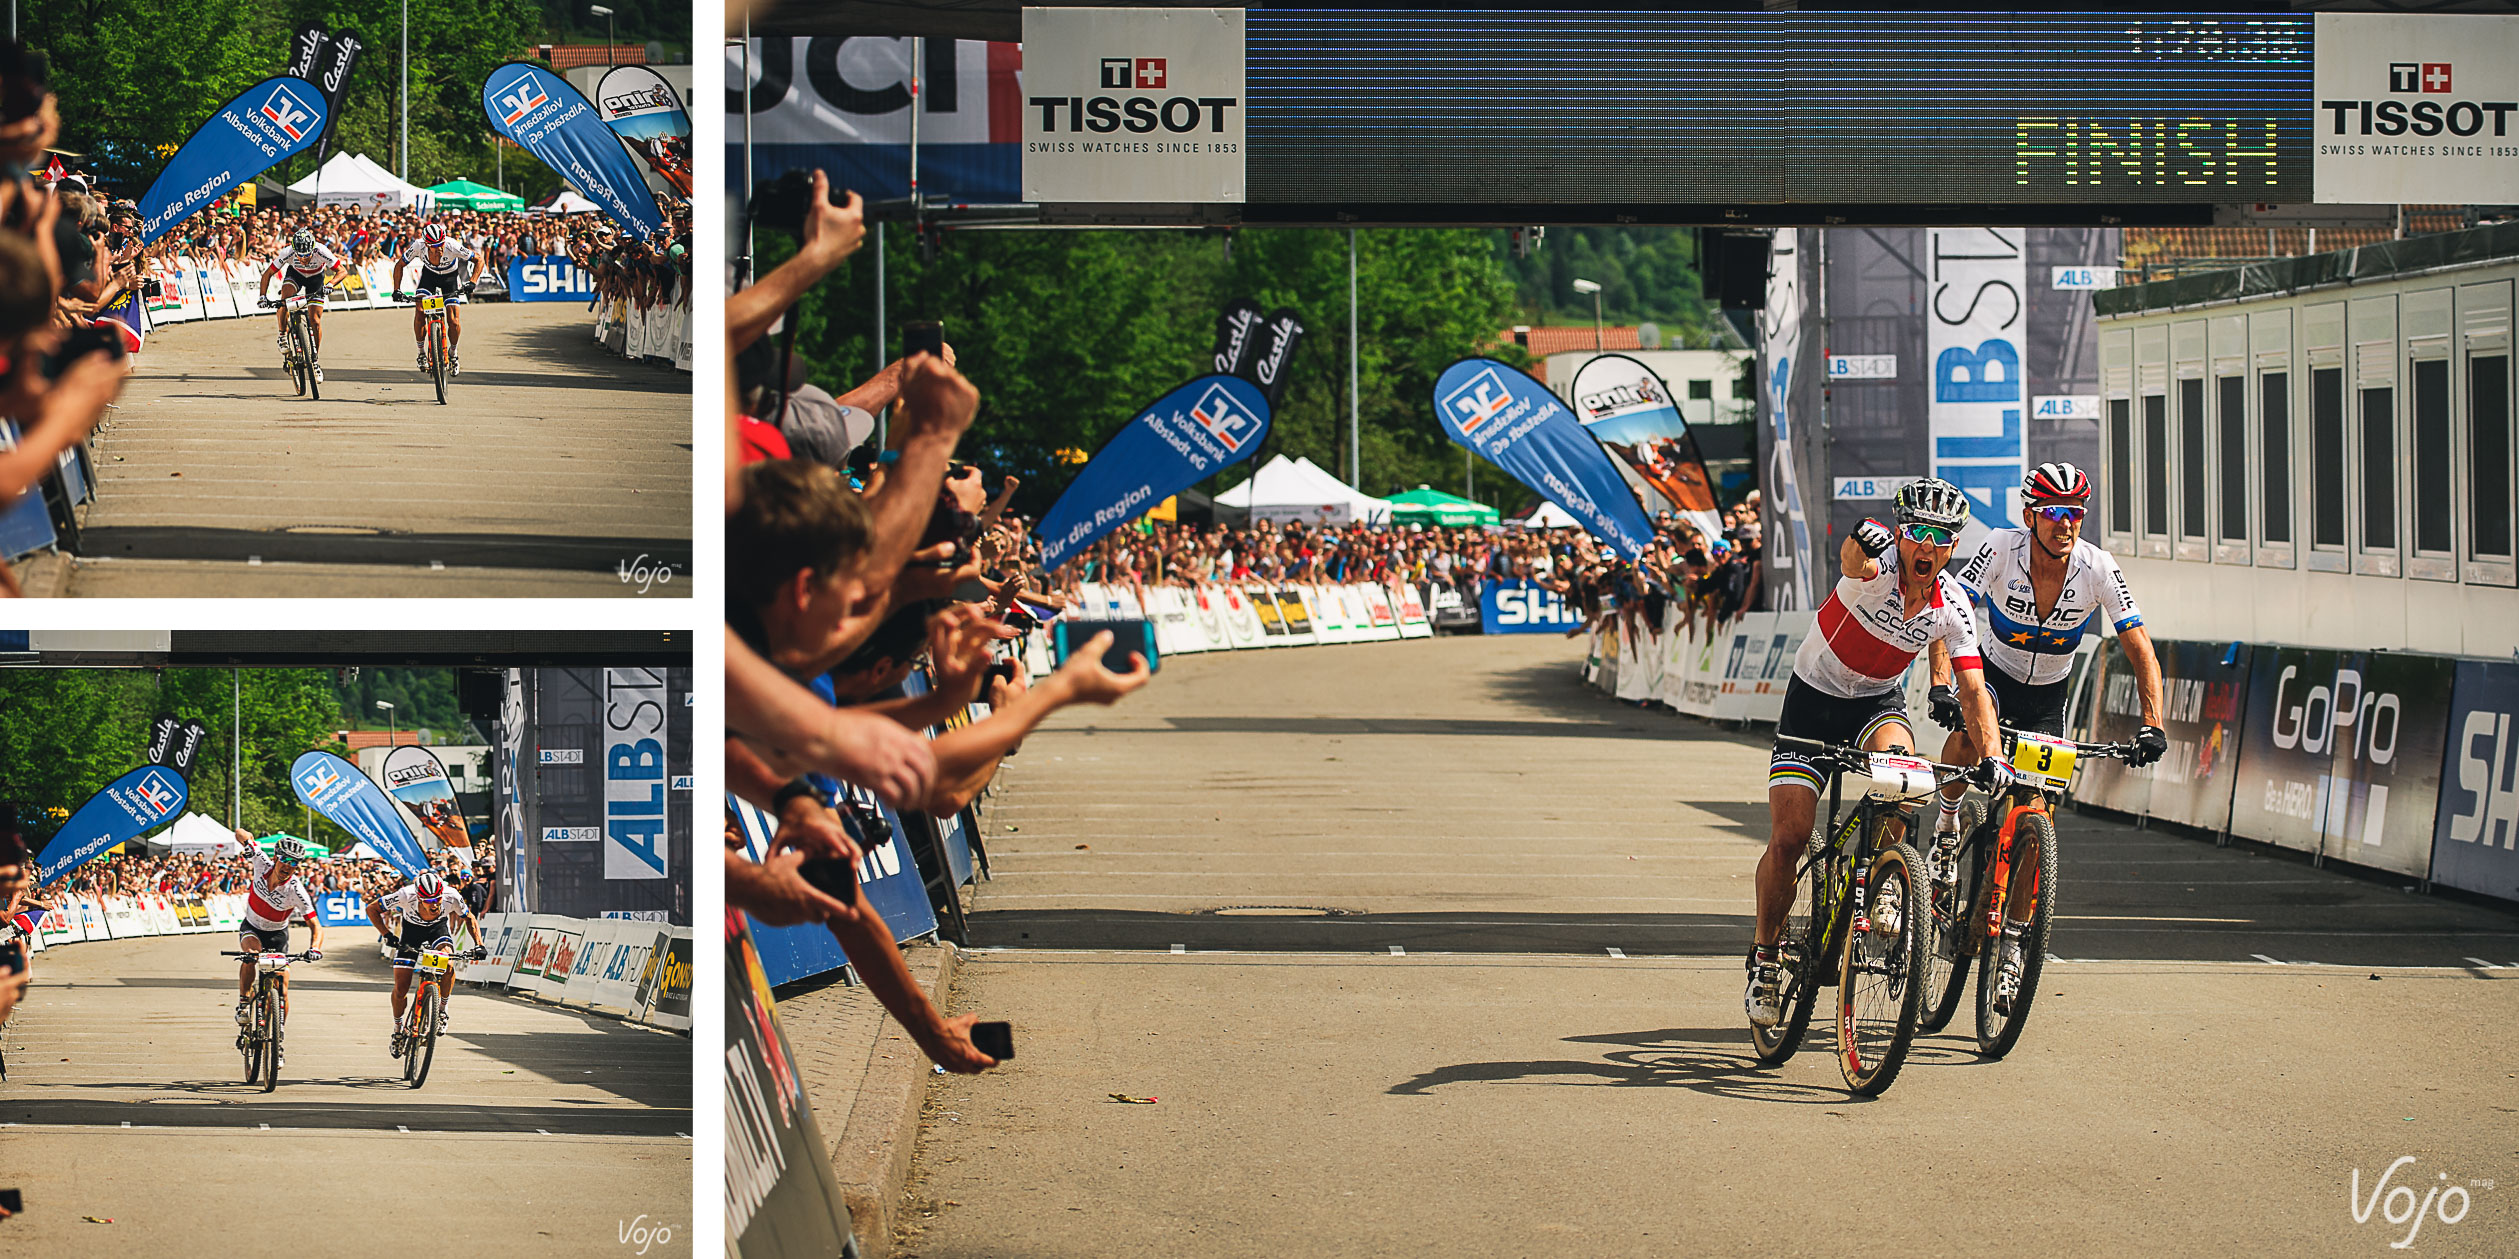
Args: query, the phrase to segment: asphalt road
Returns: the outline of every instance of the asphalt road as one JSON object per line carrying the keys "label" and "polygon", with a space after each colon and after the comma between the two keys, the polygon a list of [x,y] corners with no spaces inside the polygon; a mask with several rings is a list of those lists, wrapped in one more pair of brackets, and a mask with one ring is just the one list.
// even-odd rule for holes
{"label": "asphalt road", "polygon": [[1972,1000],[1944,1034],[1923,1038],[1892,1091],[1872,1102],[1847,1095],[1821,1026],[1780,1069],[1750,1058],[1740,1002],[1754,863],[1765,833],[1762,741],[1616,705],[1574,681],[1577,643],[1527,639],[1464,639],[1173,658],[1153,686],[1114,709],[1070,710],[1026,742],[988,825],[996,878],[981,885],[957,1006],[1014,1022],[1019,1057],[1004,1071],[933,1084],[912,1198],[914,1255],[1925,1253],[2380,1254],[2409,1231],[2381,1209],[2356,1223],[2349,1185],[2456,1189],[2416,1239],[2417,1254],[2507,1254],[2519,1249],[2519,915],[2417,894],[2290,860],[2067,814],[2056,952],[2023,1043],[1999,1063],[1975,1053]]}
{"label": "asphalt road", "polygon": [[[68,568],[59,593],[81,596],[671,596],[688,593],[693,520],[690,375],[611,357],[592,344],[590,317],[581,305],[480,303],[464,312],[463,369],[443,407],[414,363],[409,311],[332,311],[326,316],[321,401],[296,397],[279,364],[271,318],[178,324],[153,331],[125,393],[94,442],[100,492],[83,519],[79,561]],[[674,566],[669,583],[623,582],[619,573],[641,561]]]}
{"label": "asphalt road", "polygon": [[5,1031],[8,1079],[0,1088],[0,1186],[22,1189],[26,1213],[0,1223],[0,1254],[196,1254],[224,1239],[254,1250],[367,1249],[411,1243],[432,1252],[548,1255],[635,1252],[617,1237],[637,1217],[671,1222],[672,1240],[649,1254],[687,1254],[692,1196],[690,1040],[526,1000],[459,990],[425,1087],[410,1090],[388,1052],[390,965],[375,955],[372,932],[339,930],[323,962],[293,968],[286,1065],[276,1092],[245,1085],[235,1034],[233,939],[215,934],[72,945],[34,958],[37,985]]}

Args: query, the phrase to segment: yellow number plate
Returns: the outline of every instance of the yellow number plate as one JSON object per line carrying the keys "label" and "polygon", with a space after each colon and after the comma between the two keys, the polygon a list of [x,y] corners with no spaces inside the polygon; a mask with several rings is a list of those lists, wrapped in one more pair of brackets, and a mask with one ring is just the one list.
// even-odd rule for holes
{"label": "yellow number plate", "polygon": [[449,967],[451,955],[445,952],[433,951],[424,951],[420,956],[420,964],[424,967],[431,969],[445,969]]}
{"label": "yellow number plate", "polygon": [[422,297],[420,305],[423,311],[442,311],[445,307],[445,299],[441,296],[430,295]]}
{"label": "yellow number plate", "polygon": [[2027,733],[2016,735],[2012,764],[2017,777],[2032,784],[2060,790],[2069,787],[2076,759],[2076,749],[2071,743]]}

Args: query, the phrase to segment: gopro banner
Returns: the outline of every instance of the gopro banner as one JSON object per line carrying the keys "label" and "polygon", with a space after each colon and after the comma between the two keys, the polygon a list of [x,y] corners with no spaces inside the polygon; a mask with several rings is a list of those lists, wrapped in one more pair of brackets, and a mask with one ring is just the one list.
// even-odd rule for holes
{"label": "gopro banner", "polygon": [[2457,662],[2446,757],[2440,788],[2429,876],[2436,883],[2496,897],[2519,900],[2519,772],[2519,664],[2464,660]]}
{"label": "gopro banner", "polygon": [[[907,196],[913,38],[825,37],[760,38],[730,44],[725,51],[726,167],[729,190],[746,192],[745,124],[750,126],[752,185],[765,184],[787,172],[824,169],[835,188],[858,190],[869,202]],[[933,202],[1004,205],[1020,202],[1024,100],[1022,47],[1015,42],[925,39],[919,99],[919,173],[921,189]]]}
{"label": "gopro banner", "polygon": [[484,109],[494,128],[549,166],[618,223],[645,239],[662,230],[662,219],[643,180],[618,137],[581,93],[553,72],[531,63],[510,62],[494,70],[486,79],[482,95]]}
{"label": "gopro banner", "polygon": [[2260,646],[2251,652],[2230,828],[2234,835],[2417,877],[2425,877],[2433,850],[2456,662],[2442,657]]}
{"label": "gopro banner", "polygon": [[667,879],[667,677],[664,668],[605,668],[601,716],[603,724],[604,874],[605,879]]}
{"label": "gopro banner", "polygon": [[1136,416],[1090,459],[1038,526],[1044,568],[1054,570],[1099,537],[1153,509],[1165,499],[1254,454],[1270,428],[1272,412],[1259,387],[1239,377],[1211,373],[1176,388]]}
{"label": "gopro banner", "polygon": [[1496,360],[1473,357],[1456,361],[1441,374],[1434,389],[1438,417],[1453,440],[1489,460],[1581,521],[1587,530],[1629,559],[1639,556],[1652,537],[1652,524],[1607,454],[1566,407],[1528,374]]}
{"label": "gopro banner", "polygon": [[584,303],[596,296],[596,286],[591,276],[579,268],[565,255],[512,257],[507,264],[507,283],[510,302],[566,301]]}
{"label": "gopro banner", "polygon": [[2025,476],[2023,349],[2026,327],[2026,268],[2021,229],[1927,228],[1931,274],[1928,281],[1927,360],[1931,365],[1928,417],[1934,474],[1960,488],[1971,502],[1971,516],[1958,547],[1971,551],[1990,529],[2016,527],[2015,492]]}
{"label": "gopro banner", "polygon": [[1583,617],[1565,603],[1558,593],[1536,585],[1525,578],[1484,583],[1480,595],[1483,632],[1487,634],[1559,633],[1581,626]]}
{"label": "gopro banner", "polygon": [[2315,202],[2378,205],[2414,202],[2508,205],[2519,200],[2519,77],[2519,19],[2501,15],[2436,15],[2318,13],[2314,15],[2313,72],[2315,103],[2313,185]]}
{"label": "gopro banner", "polygon": [[603,120],[649,167],[650,186],[689,201],[693,190],[689,117],[678,94],[658,73],[642,64],[615,67],[599,83],[595,97]]}
{"label": "gopro banner", "polygon": [[231,190],[315,143],[330,116],[322,95],[312,83],[296,76],[274,76],[236,96],[197,129],[162,170],[138,205],[142,219],[141,243],[148,244]]}
{"label": "gopro banner", "polygon": [[383,783],[389,795],[406,807],[420,821],[430,849],[466,851],[470,846],[470,837],[448,775],[439,759],[424,746],[406,745],[391,748],[382,764]]}
{"label": "gopro banner", "polygon": [[297,759],[290,768],[293,791],[301,802],[367,844],[408,878],[428,867],[419,843],[401,817],[390,797],[346,760],[327,752],[309,751]]}
{"label": "gopro banner", "polygon": [[1698,445],[1666,383],[1644,363],[1626,355],[1598,355],[1579,368],[1572,387],[1579,420],[1598,442],[1613,455],[1632,485],[1655,497],[1644,505],[1658,510],[1657,502],[1684,515],[1710,538],[1720,537],[1723,527],[1718,503]]}
{"label": "gopro banner", "polygon": [[49,885],[112,847],[172,823],[180,817],[190,795],[185,777],[168,766],[152,765],[130,771],[90,797],[69,819],[37,855],[37,888]]}

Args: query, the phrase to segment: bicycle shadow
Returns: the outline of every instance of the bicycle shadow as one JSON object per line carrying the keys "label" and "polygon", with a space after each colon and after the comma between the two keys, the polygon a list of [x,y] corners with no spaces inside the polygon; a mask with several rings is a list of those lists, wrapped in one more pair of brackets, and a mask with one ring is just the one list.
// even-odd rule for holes
{"label": "bicycle shadow", "polygon": [[[1712,1096],[1752,1101],[1837,1105],[1870,1100],[1851,1096],[1842,1088],[1799,1083],[1778,1078],[1775,1068],[1760,1065],[1750,1051],[1746,1027],[1705,1029],[1676,1028],[1567,1037],[1566,1043],[1623,1046],[1598,1058],[1465,1063],[1428,1070],[1385,1091],[1392,1095],[1423,1095],[1446,1085],[1552,1083],[1556,1086],[1682,1088]],[[1806,1037],[1805,1052],[1814,1047]]]}

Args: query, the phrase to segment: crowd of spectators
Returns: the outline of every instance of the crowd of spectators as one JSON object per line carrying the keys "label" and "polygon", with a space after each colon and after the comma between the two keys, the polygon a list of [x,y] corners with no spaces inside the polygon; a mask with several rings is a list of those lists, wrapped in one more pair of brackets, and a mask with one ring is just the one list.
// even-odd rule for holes
{"label": "crowd of spectators", "polygon": [[[155,855],[111,854],[89,862],[61,878],[28,902],[49,908],[70,897],[120,897],[243,894],[252,874],[252,860],[242,852],[224,856],[193,853]],[[407,881],[397,869],[381,859],[335,857],[310,860],[299,872],[314,895],[349,893],[373,897],[393,890]],[[488,885],[488,870],[479,872],[456,856],[440,852],[435,863],[450,885],[468,892],[476,882]]]}

